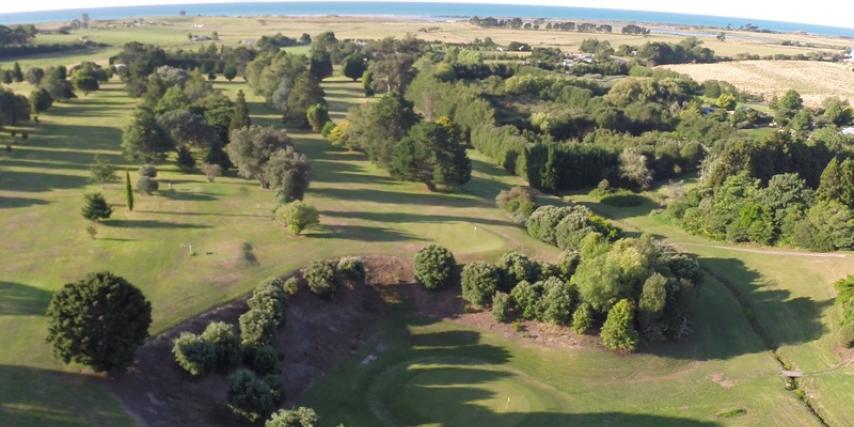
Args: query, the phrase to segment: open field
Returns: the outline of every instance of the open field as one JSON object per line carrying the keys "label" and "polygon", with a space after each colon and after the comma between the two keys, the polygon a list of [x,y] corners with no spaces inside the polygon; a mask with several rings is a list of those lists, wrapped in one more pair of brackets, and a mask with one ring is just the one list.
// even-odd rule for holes
{"label": "open field", "polygon": [[[119,46],[131,41],[157,44],[165,48],[193,49],[211,42],[190,42],[188,33],[210,36],[216,30],[221,44],[236,45],[245,40],[255,40],[261,36],[279,33],[296,38],[303,33],[314,35],[321,31],[333,31],[338,38],[373,39],[388,37],[402,37],[410,33],[421,39],[453,43],[465,43],[490,37],[497,43],[505,45],[512,41],[523,41],[535,46],[559,47],[567,51],[577,51],[583,39],[594,38],[608,41],[615,47],[621,44],[640,45],[649,41],[677,42],[685,38],[686,34],[695,35],[720,56],[734,56],[741,53],[765,55],[782,54],[792,55],[813,52],[837,52],[854,44],[851,40],[795,34],[768,34],[732,31],[727,33],[729,38],[725,43],[715,39],[717,32],[708,30],[687,30],[676,28],[651,26],[655,33],[645,37],[619,34],[619,25],[615,23],[615,33],[608,34],[536,30],[517,30],[501,28],[481,28],[464,21],[449,20],[445,21],[386,18],[322,17],[244,17],[170,17],[166,18],[153,18],[153,24],[140,24],[134,27],[123,27],[120,21],[101,21],[97,27],[72,31],[69,35],[45,34],[37,36],[37,43],[73,43],[84,37],[96,42],[106,43],[112,46],[88,57],[103,60],[116,53]],[[20,61],[25,66],[41,66],[56,62],[57,56],[20,57]],[[85,58],[71,52],[62,62],[72,64]],[[784,46],[780,44],[784,39],[810,45],[815,47]],[[0,67],[7,67],[15,58],[0,60]],[[427,33],[418,30],[430,28]]]}
{"label": "open field", "polygon": [[774,96],[780,96],[789,89],[795,89],[800,93],[805,103],[810,106],[819,106],[824,98],[834,96],[854,101],[854,70],[851,63],[836,63],[809,61],[738,61],[710,64],[685,64],[664,66],[670,69],[690,76],[697,81],[716,80],[727,81],[745,92],[763,96],[768,101]]}

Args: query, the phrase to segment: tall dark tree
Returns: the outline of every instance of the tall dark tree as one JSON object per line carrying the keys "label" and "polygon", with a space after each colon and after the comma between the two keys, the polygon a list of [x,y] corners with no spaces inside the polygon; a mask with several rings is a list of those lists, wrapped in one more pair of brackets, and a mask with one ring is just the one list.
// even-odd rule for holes
{"label": "tall dark tree", "polygon": [[390,171],[393,176],[399,179],[423,182],[431,191],[435,191],[438,185],[448,186],[465,184],[471,177],[471,163],[465,152],[465,148],[459,144],[450,136],[446,127],[433,122],[421,122],[412,127],[407,135],[394,147],[390,167]]}
{"label": "tall dark tree", "polygon": [[319,81],[323,80],[323,79],[332,75],[333,67],[330,53],[328,51],[319,49],[313,49],[310,55],[310,64],[309,69],[311,74]]}
{"label": "tall dark tree", "polygon": [[33,112],[37,114],[46,111],[51,107],[53,103],[53,99],[48,91],[43,88],[38,89],[34,90],[30,93],[29,101]]}
{"label": "tall dark tree", "polygon": [[129,211],[133,211],[134,207],[134,199],[132,187],[131,185],[129,171],[126,170],[125,185],[126,199],[126,203]]}
{"label": "tall dark tree", "polygon": [[816,195],[819,200],[828,201],[835,201],[848,206],[854,206],[854,160],[848,158],[840,163],[835,156],[828,164],[821,175],[820,182]]}
{"label": "tall dark tree", "polygon": [[286,149],[279,150],[272,155],[267,162],[264,168],[264,177],[270,188],[275,191],[278,199],[283,203],[289,203],[295,200],[302,200],[304,194],[310,183],[310,171],[311,171],[309,159],[305,156],[296,152],[291,146]]}
{"label": "tall dark tree", "polygon": [[356,110],[352,111],[347,120],[348,124],[346,136],[351,145],[366,152],[371,159],[385,168],[390,164],[394,145],[405,136],[411,127],[419,120],[413,109],[413,104],[407,101],[397,94],[387,94],[375,102],[366,104]]}
{"label": "tall dark tree", "polygon": [[229,133],[235,130],[247,127],[252,125],[247,104],[245,99],[245,95],[243,91],[239,90],[236,96],[234,112],[233,112],[229,126]]}
{"label": "tall dark tree", "polygon": [[67,284],[53,295],[47,310],[48,322],[48,340],[53,346],[56,355],[67,364],[72,361],[87,365],[96,371],[118,371],[130,366],[133,361],[136,350],[147,337],[151,319],[151,306],[140,290],[123,278],[108,272],[92,273],[79,281]]}
{"label": "tall dark tree", "polygon": [[354,82],[363,76],[367,68],[366,59],[360,54],[354,54],[347,57],[344,62],[343,72],[346,77],[351,78]]}
{"label": "tall dark tree", "polygon": [[303,128],[308,127],[308,122],[306,114],[310,106],[319,103],[325,103],[324,96],[324,92],[317,80],[311,73],[302,73],[294,80],[292,89],[290,91],[287,98],[287,104],[283,116],[284,121],[291,126]]}
{"label": "tall dark tree", "polygon": [[22,82],[24,79],[24,75],[20,66],[18,62],[15,62],[13,66],[12,73],[12,77],[15,82]]}

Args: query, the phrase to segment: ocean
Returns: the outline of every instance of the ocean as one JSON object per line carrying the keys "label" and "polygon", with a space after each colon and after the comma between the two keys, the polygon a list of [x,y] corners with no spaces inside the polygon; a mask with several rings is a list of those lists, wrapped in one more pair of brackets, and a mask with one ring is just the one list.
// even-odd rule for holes
{"label": "ocean", "polygon": [[78,17],[87,12],[92,19],[113,19],[149,16],[175,16],[183,9],[188,15],[227,16],[251,16],[274,15],[307,16],[339,15],[352,16],[392,16],[434,19],[479,16],[563,19],[576,21],[593,20],[603,20],[715,27],[739,27],[746,24],[752,24],[760,28],[780,32],[805,32],[820,35],[854,37],[854,28],[847,28],[754,19],[642,11],[552,6],[502,5],[459,3],[358,2],[357,2],[275,2],[225,3],[113,7],[13,13],[0,14],[0,24],[35,23],[53,21],[67,21]]}

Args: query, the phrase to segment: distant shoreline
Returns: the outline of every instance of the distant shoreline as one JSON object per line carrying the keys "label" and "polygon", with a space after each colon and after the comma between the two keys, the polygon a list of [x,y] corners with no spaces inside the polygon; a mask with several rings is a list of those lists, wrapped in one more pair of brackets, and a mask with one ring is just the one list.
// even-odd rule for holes
{"label": "distant shoreline", "polygon": [[733,31],[746,24],[751,24],[759,28],[779,33],[801,33],[854,39],[854,28],[849,28],[754,19],[629,10],[550,6],[538,6],[498,4],[381,2],[310,2],[267,2],[188,4],[110,7],[10,13],[0,14],[0,24],[37,24],[51,22],[71,21],[87,12],[92,19],[99,20],[131,19],[145,17],[176,17],[182,9],[188,17],[301,17],[368,17],[395,18],[419,20],[468,19],[473,16],[488,17],[519,17],[525,19],[537,19],[575,21],[600,21],[724,29],[730,24]]}

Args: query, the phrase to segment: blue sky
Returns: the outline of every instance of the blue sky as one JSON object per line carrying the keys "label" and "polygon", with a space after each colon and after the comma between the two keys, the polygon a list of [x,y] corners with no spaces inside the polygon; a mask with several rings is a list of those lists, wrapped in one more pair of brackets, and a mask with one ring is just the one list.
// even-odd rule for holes
{"label": "blue sky", "polygon": [[[640,2],[636,0],[547,0],[525,1],[501,0],[461,0],[468,3],[497,3],[530,4],[642,10],[750,18],[845,27],[854,27],[854,4],[849,0],[812,0],[807,2],[756,0],[652,0]],[[72,2],[65,0],[29,0],[25,1],[5,0],[0,3],[0,13],[76,8],[136,5],[203,3],[215,3],[219,0],[76,0]],[[443,2],[443,0],[424,0],[435,2]],[[232,0],[227,3],[238,3],[242,2]],[[400,0],[404,1],[420,1],[418,0]]]}

